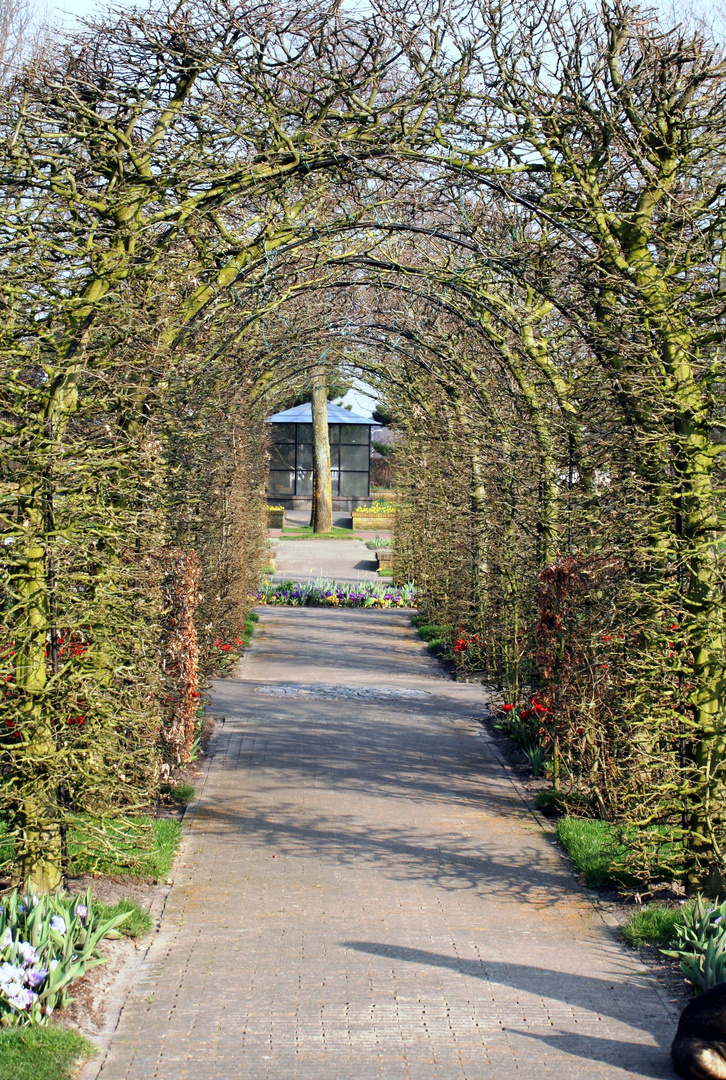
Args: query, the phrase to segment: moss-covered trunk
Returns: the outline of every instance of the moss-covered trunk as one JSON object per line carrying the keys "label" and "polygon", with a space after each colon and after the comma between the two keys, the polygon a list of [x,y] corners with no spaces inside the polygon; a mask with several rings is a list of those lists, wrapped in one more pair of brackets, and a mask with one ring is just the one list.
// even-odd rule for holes
{"label": "moss-covered trunk", "polygon": [[313,471],[313,491],[311,524],[315,533],[329,532],[333,527],[331,462],[327,410],[327,388],[324,378],[319,372],[313,376],[312,403],[312,419],[314,466]]}

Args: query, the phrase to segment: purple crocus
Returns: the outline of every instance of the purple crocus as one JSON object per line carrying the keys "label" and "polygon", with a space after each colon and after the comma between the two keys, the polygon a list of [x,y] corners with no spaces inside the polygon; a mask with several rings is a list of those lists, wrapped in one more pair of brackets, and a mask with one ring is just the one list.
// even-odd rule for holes
{"label": "purple crocus", "polygon": [[18,950],[22,956],[25,966],[29,966],[37,963],[38,955],[35,949],[29,942],[21,941],[18,945]]}
{"label": "purple crocus", "polygon": [[40,987],[47,977],[48,973],[46,969],[35,967],[26,972],[25,981],[33,990],[36,990]]}

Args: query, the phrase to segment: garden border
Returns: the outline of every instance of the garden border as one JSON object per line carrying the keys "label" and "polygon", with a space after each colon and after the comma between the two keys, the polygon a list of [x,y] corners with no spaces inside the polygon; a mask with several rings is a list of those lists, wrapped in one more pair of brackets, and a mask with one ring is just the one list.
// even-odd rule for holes
{"label": "garden border", "polygon": [[[537,810],[521,779],[504,756],[487,726],[488,721],[494,721],[490,706],[486,706],[489,717],[475,719],[479,726],[496,758],[502,765],[511,784],[528,813],[532,817],[561,859],[571,871],[574,879],[573,884],[586,899],[603,923],[612,938],[619,947],[633,954],[637,951],[630,948],[620,937],[621,926],[613,916],[601,907],[596,890],[591,890],[579,883],[577,874],[569,857],[558,840],[554,824]],[[650,982],[668,1014],[674,1019],[674,1034],[681,1010],[673,1004],[666,995],[651,965],[641,956],[643,974]]]}
{"label": "garden border", "polygon": [[[149,952],[162,930],[162,924],[168,898],[174,883],[177,868],[188,844],[188,831],[183,829],[181,842],[170,869],[169,876],[153,900],[149,912],[155,927],[148,939],[142,944],[136,944],[136,950],[121,968],[108,994],[103,1029],[97,1036],[89,1039],[99,1051],[83,1065],[77,1075],[77,1080],[97,1080],[107,1058],[112,1039],[117,1029],[127,1001],[133,978],[139,971]],[[216,750],[215,744],[219,735],[223,731],[226,718],[222,716],[215,716],[215,728],[206,753],[206,759],[193,802],[186,808],[182,822],[193,821],[196,816]]]}

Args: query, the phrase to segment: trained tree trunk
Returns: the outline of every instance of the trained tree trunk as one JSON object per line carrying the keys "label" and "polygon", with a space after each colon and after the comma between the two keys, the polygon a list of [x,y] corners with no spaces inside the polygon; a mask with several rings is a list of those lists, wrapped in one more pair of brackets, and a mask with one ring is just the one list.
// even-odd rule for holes
{"label": "trained tree trunk", "polygon": [[332,504],[332,476],[327,411],[327,388],[323,376],[317,372],[313,377],[312,404],[313,447],[314,455],[313,482],[313,494],[311,524],[315,533],[323,533],[332,530],[333,525]]}

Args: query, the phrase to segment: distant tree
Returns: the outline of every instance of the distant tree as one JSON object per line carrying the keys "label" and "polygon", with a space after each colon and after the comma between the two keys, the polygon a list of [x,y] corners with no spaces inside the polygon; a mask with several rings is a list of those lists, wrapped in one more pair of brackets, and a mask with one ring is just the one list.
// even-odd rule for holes
{"label": "distant tree", "polygon": [[17,67],[28,47],[35,10],[30,0],[0,0],[0,81],[4,82]]}
{"label": "distant tree", "polygon": [[385,426],[391,426],[394,421],[394,416],[391,409],[379,402],[373,412],[372,417],[378,423]]}

